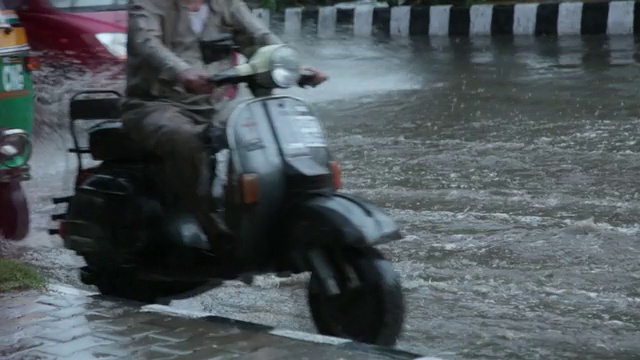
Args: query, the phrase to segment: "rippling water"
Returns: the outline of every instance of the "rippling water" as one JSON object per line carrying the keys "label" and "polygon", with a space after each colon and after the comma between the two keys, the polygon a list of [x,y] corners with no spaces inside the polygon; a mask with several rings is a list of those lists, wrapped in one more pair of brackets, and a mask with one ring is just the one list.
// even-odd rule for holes
{"label": "rippling water", "polygon": [[[385,207],[398,221],[407,238],[384,248],[403,278],[408,303],[407,326],[400,347],[445,358],[530,359],[640,359],[640,262],[638,180],[640,169],[638,134],[638,69],[633,38],[551,39],[508,38],[499,40],[435,39],[391,43],[386,40],[301,40],[298,44],[310,64],[328,71],[332,81],[317,90],[292,92],[311,99],[325,119],[335,152],[342,161],[346,188]],[[93,76],[66,74],[63,80],[42,72],[37,78],[53,81],[38,86],[41,98],[38,119],[42,135],[34,160],[34,179],[29,185],[35,227],[25,256],[48,267],[56,281],[78,284],[74,270],[79,260],[59,247],[61,242],[42,233],[53,207],[45,201],[53,193],[70,189],[72,159],[63,155],[60,128],[70,91],[102,82],[118,87],[122,84]],[[284,327],[314,331],[306,310],[304,275],[284,280],[265,275],[253,287],[234,282],[196,298],[173,302],[174,306],[203,310]]]}

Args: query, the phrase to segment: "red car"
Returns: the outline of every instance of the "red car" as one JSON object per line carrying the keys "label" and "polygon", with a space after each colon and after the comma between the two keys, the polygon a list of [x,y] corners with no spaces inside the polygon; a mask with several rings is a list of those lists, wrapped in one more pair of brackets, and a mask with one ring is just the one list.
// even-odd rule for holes
{"label": "red car", "polygon": [[25,27],[33,50],[38,51],[51,52],[51,55],[43,57],[43,61],[54,59],[58,61],[62,59],[93,67],[97,65],[122,65],[126,58],[127,26],[127,6],[128,0],[5,0],[5,5],[10,9],[14,9],[18,15],[21,22]]}

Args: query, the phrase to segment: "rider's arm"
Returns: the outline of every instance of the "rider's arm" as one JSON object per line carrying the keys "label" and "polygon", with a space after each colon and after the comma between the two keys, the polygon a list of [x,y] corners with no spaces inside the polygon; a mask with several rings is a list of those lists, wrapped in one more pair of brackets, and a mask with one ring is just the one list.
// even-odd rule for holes
{"label": "rider's arm", "polygon": [[259,47],[267,45],[280,44],[283,42],[269,30],[251,11],[247,5],[243,0],[227,0],[229,14],[232,26],[237,33],[236,40],[242,53],[248,57]]}
{"label": "rider's arm", "polygon": [[158,68],[162,74],[175,79],[178,75],[191,67],[183,60],[166,47],[163,42],[163,38],[164,32],[162,26],[163,9],[159,8],[158,0],[129,0],[129,33],[128,38],[129,46],[134,49],[137,56],[144,57]]}

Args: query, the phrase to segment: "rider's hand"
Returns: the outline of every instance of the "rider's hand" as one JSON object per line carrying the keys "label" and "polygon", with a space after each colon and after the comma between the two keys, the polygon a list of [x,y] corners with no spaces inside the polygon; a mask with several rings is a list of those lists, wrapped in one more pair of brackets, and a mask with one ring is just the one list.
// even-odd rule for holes
{"label": "rider's hand", "polygon": [[327,75],[317,69],[309,67],[303,68],[304,79],[304,83],[300,84],[305,87],[306,85],[314,87],[322,83],[328,79]]}
{"label": "rider's hand", "polygon": [[215,87],[213,83],[209,81],[209,76],[204,71],[200,71],[192,69],[188,69],[178,75],[178,81],[190,92],[198,94],[204,94],[211,93]]}

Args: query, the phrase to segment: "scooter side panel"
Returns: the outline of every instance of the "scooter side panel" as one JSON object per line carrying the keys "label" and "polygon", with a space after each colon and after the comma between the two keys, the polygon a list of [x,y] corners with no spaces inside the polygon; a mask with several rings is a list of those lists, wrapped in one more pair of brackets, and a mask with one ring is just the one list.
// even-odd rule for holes
{"label": "scooter side panel", "polygon": [[265,110],[261,100],[255,100],[241,105],[231,114],[227,128],[227,137],[230,149],[232,153],[235,170],[239,173],[245,173],[258,171],[259,175],[263,174],[271,174],[275,175],[282,170],[282,161],[279,150],[278,143],[271,128],[268,114]]}
{"label": "scooter side panel", "polygon": [[226,208],[227,222],[235,234],[239,234],[234,244],[237,254],[241,260],[249,265],[258,266],[270,257],[269,226],[283,203],[286,183],[283,160],[280,154],[278,143],[274,135],[268,115],[264,108],[262,98],[244,103],[235,109],[229,118],[227,128],[227,137],[232,158],[232,168],[230,181],[237,181],[240,175],[251,173],[257,175],[259,186],[259,199],[257,203],[248,205],[239,204]]}
{"label": "scooter side panel", "polygon": [[264,104],[271,119],[273,128],[289,173],[304,176],[314,176],[331,175],[327,164],[331,157],[328,148],[326,135],[321,122],[308,104],[297,98],[286,96],[280,96],[265,99]]}

